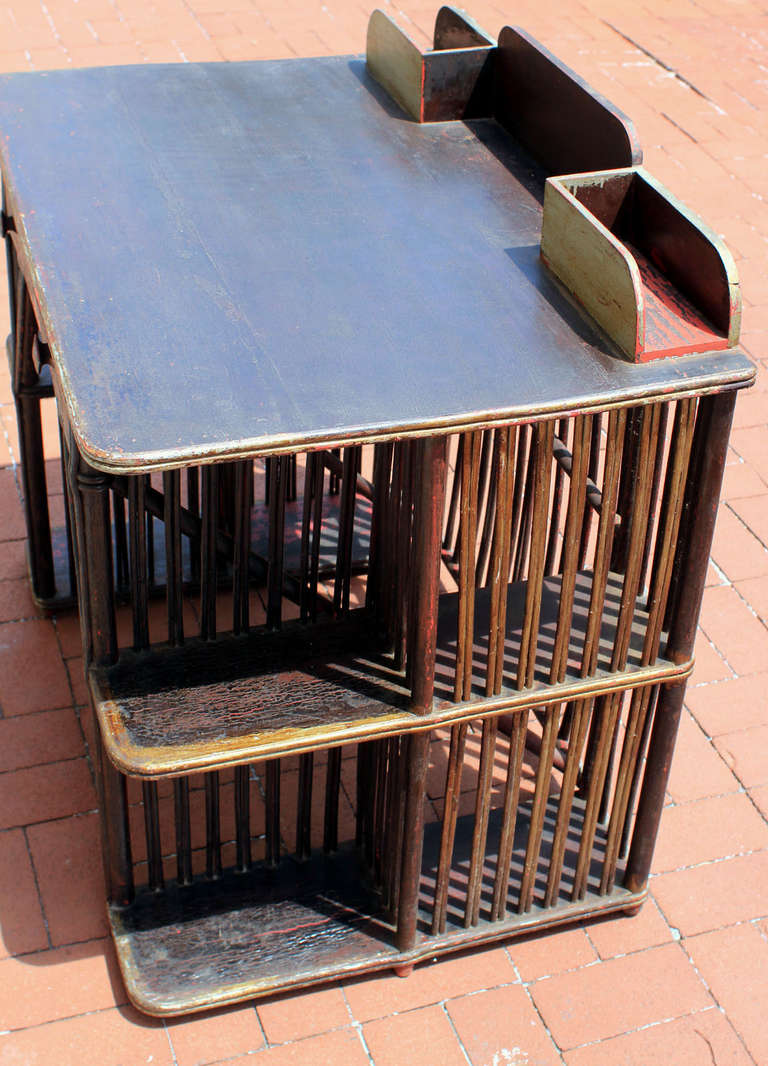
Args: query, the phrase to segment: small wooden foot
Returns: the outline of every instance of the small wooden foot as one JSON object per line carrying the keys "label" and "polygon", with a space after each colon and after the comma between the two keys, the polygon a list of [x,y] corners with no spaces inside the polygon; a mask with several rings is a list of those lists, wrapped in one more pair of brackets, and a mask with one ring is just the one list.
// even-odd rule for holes
{"label": "small wooden foot", "polygon": [[409,977],[414,968],[414,963],[409,964],[405,964],[393,967],[393,971],[398,977],[403,978]]}
{"label": "small wooden foot", "polygon": [[641,909],[643,905],[642,902],[634,904],[623,909],[623,914],[628,917],[632,917],[638,914]]}

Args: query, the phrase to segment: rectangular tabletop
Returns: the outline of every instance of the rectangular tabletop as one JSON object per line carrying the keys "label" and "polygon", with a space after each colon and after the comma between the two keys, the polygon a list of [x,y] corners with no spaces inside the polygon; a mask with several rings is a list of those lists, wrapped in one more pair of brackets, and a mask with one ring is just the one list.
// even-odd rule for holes
{"label": "rectangular tabletop", "polygon": [[492,119],[417,125],[368,77],[361,59],[336,57],[311,60],[105,68],[0,77],[0,125],[3,174],[19,245],[78,443],[87,459],[104,470],[125,471],[476,425],[746,382],[754,371],[738,350],[629,365],[555,282],[538,259],[543,173]]}

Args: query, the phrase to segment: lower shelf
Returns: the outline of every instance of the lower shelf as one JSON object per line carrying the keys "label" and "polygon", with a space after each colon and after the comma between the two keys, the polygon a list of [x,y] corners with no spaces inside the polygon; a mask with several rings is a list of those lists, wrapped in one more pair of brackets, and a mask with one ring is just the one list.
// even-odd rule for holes
{"label": "lower shelf", "polygon": [[171,1015],[247,999],[282,989],[303,987],[334,977],[393,964],[398,955],[391,945],[392,931],[381,921],[376,895],[363,886],[356,854],[350,850],[329,859],[320,857],[304,864],[285,859],[276,871],[264,868],[248,874],[229,873],[216,881],[140,895],[128,909],[110,907],[109,916],[123,977],[131,1000],[144,1012],[155,1015]]}
{"label": "lower shelf", "polygon": [[[561,901],[549,908],[535,902],[526,913],[515,913],[516,876],[523,860],[529,813],[523,805],[516,829],[508,914],[495,922],[482,917],[473,927],[464,928],[460,904],[465,882],[462,869],[468,859],[473,821],[470,816],[459,819],[446,930],[440,934],[430,934],[431,904],[440,843],[439,822],[426,826],[421,881],[419,931],[414,949],[403,954],[394,947],[394,930],[383,915],[377,893],[367,885],[356,850],[349,845],[331,857],[317,853],[304,864],[285,858],[276,870],[262,866],[246,874],[229,873],[215,881],[200,881],[188,887],[170,887],[162,892],[142,892],[128,908],[110,907],[109,916],[122,974],[131,1001],[144,1012],[156,1016],[180,1014],[425,960],[434,956],[582,919],[635,908],[644,901],[645,891],[633,894],[618,886],[602,896],[596,889],[604,840],[599,829],[594,843],[594,873],[584,900],[566,900],[566,890],[577,849],[568,849]],[[484,899],[488,896],[496,855],[490,849],[485,858]],[[489,845],[498,831],[500,812],[492,812]],[[578,839],[582,814],[577,800],[572,828]],[[540,857],[540,871],[546,870],[548,858],[546,841]]]}

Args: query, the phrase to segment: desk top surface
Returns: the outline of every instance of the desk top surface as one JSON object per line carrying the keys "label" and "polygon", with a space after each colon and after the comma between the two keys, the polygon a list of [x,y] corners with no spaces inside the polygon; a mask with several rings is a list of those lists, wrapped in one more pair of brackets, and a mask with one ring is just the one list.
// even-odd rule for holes
{"label": "desk top surface", "polygon": [[124,470],[470,426],[748,381],[752,367],[738,350],[630,365],[581,313],[539,262],[542,172],[492,119],[420,125],[408,119],[367,75],[362,59],[336,57],[316,60],[106,68],[0,78],[0,128],[3,171],[17,235],[76,437],[86,457],[103,469]]}

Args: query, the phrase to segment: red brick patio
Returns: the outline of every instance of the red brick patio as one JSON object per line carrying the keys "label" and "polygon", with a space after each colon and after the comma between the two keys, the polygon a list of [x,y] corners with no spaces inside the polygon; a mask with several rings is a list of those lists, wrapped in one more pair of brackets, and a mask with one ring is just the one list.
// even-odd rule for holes
{"label": "red brick patio", "polygon": [[[650,899],[637,918],[605,920],[420,966],[407,981],[388,974],[167,1023],[145,1019],[127,1005],[103,919],[96,799],[80,710],[85,700],[77,621],[70,613],[47,619],[34,608],[25,578],[24,526],[15,467],[18,453],[8,371],[0,362],[0,871],[0,1064],[70,1065],[254,1063],[272,1066],[295,1064],[493,1066],[768,1063],[768,550],[768,399],[764,377],[739,401],[691,683],[654,865]],[[768,10],[754,0],[565,0],[557,5],[523,0],[507,7],[474,0],[470,13],[494,34],[507,21],[524,27],[635,119],[648,168],[724,236],[739,264],[744,298],[743,345],[761,369],[768,356]],[[277,58],[363,51],[368,7],[349,0],[50,0],[0,1],[0,71],[122,63]],[[416,0],[404,10],[386,7],[425,46],[437,6]],[[0,336],[8,331],[5,293],[0,294]],[[51,411],[47,431],[55,444],[55,420]]]}

